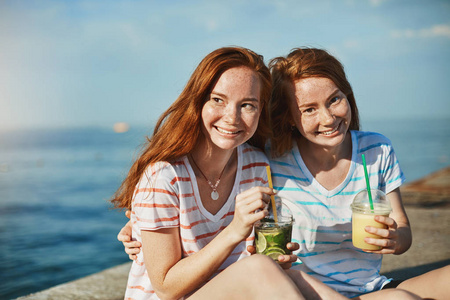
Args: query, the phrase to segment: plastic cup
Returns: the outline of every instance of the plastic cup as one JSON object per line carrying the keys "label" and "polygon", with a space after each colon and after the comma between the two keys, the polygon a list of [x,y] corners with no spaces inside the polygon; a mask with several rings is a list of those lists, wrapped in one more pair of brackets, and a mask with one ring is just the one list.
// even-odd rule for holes
{"label": "plastic cup", "polygon": [[383,228],[387,229],[387,226],[378,222],[374,218],[376,215],[389,216],[392,209],[390,204],[384,192],[376,189],[371,190],[373,209],[371,208],[367,190],[363,190],[356,195],[351,205],[352,213],[352,240],[354,247],[356,247],[365,250],[378,250],[382,248],[380,246],[372,245],[365,242],[364,238],[368,237],[373,238],[381,238],[381,237],[364,231],[366,226],[370,226],[378,228]]}
{"label": "plastic cup", "polygon": [[[267,217],[255,223],[254,227],[255,229],[255,239],[256,253],[270,256],[273,260],[278,262],[278,256],[280,255],[291,254],[291,250],[287,249],[287,245],[291,240],[292,234],[293,216],[289,209],[284,205],[277,205],[277,212],[278,222],[275,221],[272,213]],[[281,202],[276,203],[280,204]]]}

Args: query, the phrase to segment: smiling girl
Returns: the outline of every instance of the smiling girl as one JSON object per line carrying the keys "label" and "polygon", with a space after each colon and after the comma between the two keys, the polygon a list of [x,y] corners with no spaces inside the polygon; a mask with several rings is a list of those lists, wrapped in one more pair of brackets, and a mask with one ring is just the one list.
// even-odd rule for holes
{"label": "smiling girl", "polygon": [[[343,295],[363,299],[419,299],[417,295],[439,299],[447,295],[448,286],[443,278],[448,278],[450,268],[443,268],[407,281],[400,284],[398,289],[388,289],[400,283],[379,274],[383,254],[401,254],[408,250],[412,241],[410,225],[401,199],[400,186],[405,179],[390,140],[379,133],[360,131],[358,111],[353,91],[340,62],[325,50],[310,48],[293,49],[286,57],[278,57],[271,61],[273,88],[271,100],[271,115],[273,135],[270,150],[274,188],[294,214],[295,222],[292,235],[294,241],[300,243],[300,249],[296,252],[302,263],[293,266],[293,270],[300,270],[318,279]],[[366,243],[379,246],[380,250],[361,250],[352,245],[351,204],[355,195],[366,188],[365,178],[361,154],[366,156],[371,188],[384,191],[392,207],[392,212],[389,217],[375,216],[375,221],[385,225],[386,229],[367,226],[364,231],[378,236],[378,239],[365,237]]]}

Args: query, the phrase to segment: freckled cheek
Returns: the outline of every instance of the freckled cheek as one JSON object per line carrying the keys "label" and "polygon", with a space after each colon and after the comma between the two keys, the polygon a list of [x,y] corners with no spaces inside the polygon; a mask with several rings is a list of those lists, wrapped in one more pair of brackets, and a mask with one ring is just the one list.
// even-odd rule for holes
{"label": "freckled cheek", "polygon": [[332,115],[336,116],[337,117],[346,118],[350,115],[350,111],[348,106],[344,105],[339,105],[341,106],[336,107],[330,111]]}
{"label": "freckled cheek", "polygon": [[207,123],[210,122],[215,121],[221,118],[222,115],[220,111],[216,109],[215,109],[205,106],[202,111],[202,117],[203,123]]}
{"label": "freckled cheek", "polygon": [[316,122],[315,118],[304,118],[301,122],[301,129],[300,131],[304,133],[311,132],[315,132],[318,125],[318,122]]}
{"label": "freckled cheek", "polygon": [[242,118],[248,129],[253,133],[255,132],[258,126],[260,113],[256,113],[254,114],[253,114],[242,116]]}

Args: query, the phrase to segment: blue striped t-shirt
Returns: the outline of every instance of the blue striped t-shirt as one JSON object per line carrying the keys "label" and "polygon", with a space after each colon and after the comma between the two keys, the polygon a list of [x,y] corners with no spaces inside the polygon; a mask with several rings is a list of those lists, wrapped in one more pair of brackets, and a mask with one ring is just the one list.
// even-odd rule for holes
{"label": "blue striped t-shirt", "polygon": [[352,245],[351,211],[350,206],[354,196],[361,190],[366,189],[366,185],[361,157],[361,153],[365,153],[371,188],[376,188],[388,193],[400,186],[404,182],[404,177],[389,139],[380,134],[371,132],[351,131],[352,143],[352,159],[349,171],[343,182],[332,190],[327,190],[317,181],[313,177],[304,163],[296,145],[282,156],[270,160],[274,185],[278,195],[294,214],[295,222],[293,230],[293,241],[300,243],[300,249],[296,253],[302,263],[292,267],[304,271],[320,280],[345,296],[351,297],[379,289],[390,280],[379,274],[383,255],[366,253]]}

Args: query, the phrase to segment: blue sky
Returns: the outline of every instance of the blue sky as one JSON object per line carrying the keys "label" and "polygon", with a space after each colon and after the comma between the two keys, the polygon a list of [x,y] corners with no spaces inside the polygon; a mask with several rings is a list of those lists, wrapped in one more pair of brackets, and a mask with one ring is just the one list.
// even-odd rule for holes
{"label": "blue sky", "polygon": [[272,57],[287,54],[293,47],[308,46],[326,48],[342,61],[354,89],[362,120],[450,118],[450,1],[427,0],[367,0],[317,1],[293,0],[263,1],[243,0],[220,1],[208,0],[178,1],[92,1],[46,1],[0,0],[0,129],[97,126],[112,127],[115,122],[126,122],[133,126],[152,126],[160,114],[176,99],[195,67],[206,54],[219,47],[231,45],[245,46],[265,56],[267,62]]}

